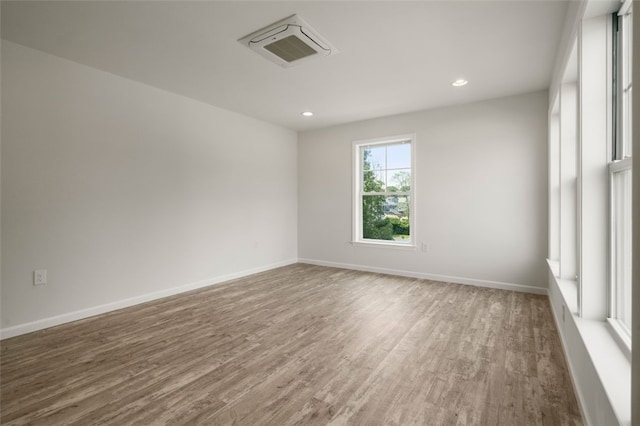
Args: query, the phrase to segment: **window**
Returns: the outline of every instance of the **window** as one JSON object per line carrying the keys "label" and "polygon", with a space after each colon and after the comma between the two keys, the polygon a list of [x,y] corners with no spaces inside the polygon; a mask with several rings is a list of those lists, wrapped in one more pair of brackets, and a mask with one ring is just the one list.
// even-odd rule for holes
{"label": "window", "polygon": [[611,182],[611,294],[611,317],[619,322],[625,332],[630,336],[631,326],[631,294],[632,282],[631,278],[632,260],[631,256],[632,242],[632,207],[631,180],[632,174],[630,158],[610,164]]}
{"label": "window", "polygon": [[390,138],[354,142],[354,184],[354,242],[374,243],[401,246],[413,246],[415,233],[414,218],[415,209],[414,184],[415,179],[414,164],[415,138],[412,134]]}
{"label": "window", "polygon": [[621,160],[625,158],[631,157],[632,151],[632,54],[633,50],[632,43],[632,1],[626,0],[617,17],[615,54],[616,66],[615,86],[616,88],[616,127],[615,142],[613,152],[614,160]]}
{"label": "window", "polygon": [[632,70],[632,2],[627,0],[614,20],[615,38],[614,53],[616,71],[614,75],[615,99],[614,122],[615,128],[612,152],[612,160],[609,164],[610,188],[610,217],[611,221],[610,250],[610,303],[609,310],[610,322],[626,342],[630,342],[631,330],[631,291],[632,247],[631,243],[632,233],[632,175],[631,140]]}

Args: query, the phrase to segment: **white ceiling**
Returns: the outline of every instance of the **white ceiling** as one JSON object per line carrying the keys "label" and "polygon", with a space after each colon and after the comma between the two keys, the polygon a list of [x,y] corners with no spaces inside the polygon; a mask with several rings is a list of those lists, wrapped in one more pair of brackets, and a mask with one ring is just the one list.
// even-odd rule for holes
{"label": "white ceiling", "polygon": [[[567,5],[566,1],[475,1],[382,2],[378,1],[192,2],[183,1],[161,2],[143,1],[115,2],[3,1],[1,15],[2,38],[214,105],[297,130],[304,130],[370,118],[528,92],[548,88]],[[294,13],[299,14],[341,51],[338,55],[307,62],[289,69],[280,68],[237,42],[242,36]],[[470,81],[466,87],[454,88],[449,84],[460,76]],[[307,119],[299,114],[307,109],[316,115]]]}

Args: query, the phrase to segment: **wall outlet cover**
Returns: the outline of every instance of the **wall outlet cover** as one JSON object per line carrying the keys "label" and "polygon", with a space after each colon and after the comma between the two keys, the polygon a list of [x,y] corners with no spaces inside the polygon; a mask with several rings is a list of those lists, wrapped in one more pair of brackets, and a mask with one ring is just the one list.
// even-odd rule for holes
{"label": "wall outlet cover", "polygon": [[34,271],[33,284],[36,285],[42,285],[46,284],[47,280],[47,270],[45,269],[39,269]]}

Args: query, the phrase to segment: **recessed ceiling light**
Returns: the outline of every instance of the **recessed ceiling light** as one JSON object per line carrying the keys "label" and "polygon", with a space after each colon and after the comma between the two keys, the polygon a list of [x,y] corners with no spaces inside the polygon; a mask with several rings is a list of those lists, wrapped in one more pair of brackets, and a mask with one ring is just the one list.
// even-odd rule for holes
{"label": "recessed ceiling light", "polygon": [[309,117],[313,116],[313,112],[309,111],[306,111],[301,113],[302,116]]}
{"label": "recessed ceiling light", "polygon": [[464,79],[458,79],[451,83],[454,87],[466,86],[464,85],[468,84],[468,81]]}

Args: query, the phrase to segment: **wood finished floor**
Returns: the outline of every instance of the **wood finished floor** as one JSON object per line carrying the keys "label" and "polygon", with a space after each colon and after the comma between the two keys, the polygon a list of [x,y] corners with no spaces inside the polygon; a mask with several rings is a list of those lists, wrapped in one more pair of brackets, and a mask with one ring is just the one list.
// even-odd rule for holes
{"label": "wood finished floor", "polygon": [[578,425],[582,422],[546,296],[528,294],[307,265],[297,264],[216,286],[6,340],[1,343],[0,423],[10,425],[175,425],[192,424],[285,425],[289,424],[428,425]]}

